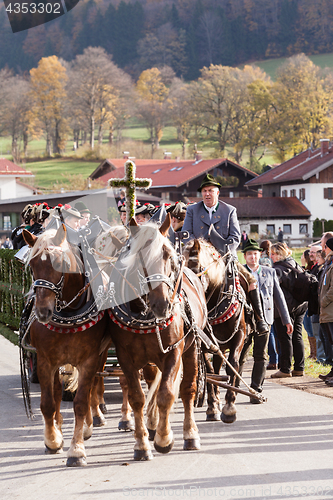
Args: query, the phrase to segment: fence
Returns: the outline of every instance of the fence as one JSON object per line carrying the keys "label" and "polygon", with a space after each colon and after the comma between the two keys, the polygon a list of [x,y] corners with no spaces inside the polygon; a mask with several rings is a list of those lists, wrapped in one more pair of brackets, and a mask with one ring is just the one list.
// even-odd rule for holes
{"label": "fence", "polygon": [[29,290],[32,282],[30,268],[25,268],[24,264],[16,260],[14,256],[17,250],[0,249],[0,322],[8,325],[11,327],[18,329],[22,312],[25,302],[25,296]]}

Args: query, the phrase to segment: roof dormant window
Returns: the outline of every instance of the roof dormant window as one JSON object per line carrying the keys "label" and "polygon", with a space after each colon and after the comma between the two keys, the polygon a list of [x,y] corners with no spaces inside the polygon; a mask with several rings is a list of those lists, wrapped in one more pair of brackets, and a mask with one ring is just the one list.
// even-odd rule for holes
{"label": "roof dormant window", "polygon": [[160,169],[158,169],[152,172],[154,174],[159,172],[160,171],[162,170]]}

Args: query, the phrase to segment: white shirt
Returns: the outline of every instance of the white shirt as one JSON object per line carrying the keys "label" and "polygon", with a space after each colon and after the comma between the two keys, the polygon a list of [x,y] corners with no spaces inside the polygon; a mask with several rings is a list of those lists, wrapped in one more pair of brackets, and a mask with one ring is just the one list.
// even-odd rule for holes
{"label": "white shirt", "polygon": [[214,206],[212,207],[207,207],[204,203],[204,206],[208,212],[209,214],[210,220],[212,219],[212,215],[215,211],[217,207],[219,202]]}

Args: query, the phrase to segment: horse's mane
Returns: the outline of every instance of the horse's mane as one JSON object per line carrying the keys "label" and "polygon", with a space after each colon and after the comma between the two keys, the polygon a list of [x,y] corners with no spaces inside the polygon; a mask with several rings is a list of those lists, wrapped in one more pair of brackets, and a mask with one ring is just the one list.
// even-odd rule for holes
{"label": "horse's mane", "polygon": [[[198,260],[200,265],[202,269],[208,269],[205,273],[208,279],[210,286],[218,287],[222,286],[225,280],[225,263],[222,257],[213,245],[209,242],[202,238],[200,238],[197,240],[200,246],[200,249],[198,253]],[[194,244],[194,239],[186,245],[186,250],[190,252]]]}
{"label": "horse's mane", "polygon": [[162,255],[162,249],[164,245],[169,249],[173,258],[177,259],[177,254],[173,246],[169,240],[160,233],[158,225],[152,222],[149,222],[134,229],[131,240],[130,253],[123,259],[123,263],[130,271],[132,267],[137,265],[138,254],[145,246],[149,242],[149,246],[148,251],[145,250],[143,254],[144,262],[147,269],[158,260]]}
{"label": "horse's mane", "polygon": [[[73,265],[79,264],[75,258],[72,247],[70,246],[66,238],[60,246],[55,246],[54,242],[54,238],[56,234],[57,230],[55,229],[50,229],[39,235],[34,245],[31,249],[29,256],[25,265],[28,266],[31,260],[39,255],[42,260],[46,258],[44,252],[48,252],[50,254],[51,258],[56,256],[56,255],[60,248],[63,258],[69,258],[71,272],[75,272],[75,267],[73,270]],[[82,270],[80,268],[80,273]]]}
{"label": "horse's mane", "polygon": [[118,249],[115,245],[112,239],[112,235],[116,236],[123,244],[129,238],[129,233],[126,227],[122,225],[112,227],[98,236],[94,244],[94,248],[104,255],[110,257],[116,256]]}

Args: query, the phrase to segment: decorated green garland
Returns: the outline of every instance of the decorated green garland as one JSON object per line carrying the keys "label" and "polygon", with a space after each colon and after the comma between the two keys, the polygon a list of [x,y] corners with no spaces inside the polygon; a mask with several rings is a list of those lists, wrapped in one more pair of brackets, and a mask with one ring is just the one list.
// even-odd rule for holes
{"label": "decorated green garland", "polygon": [[134,162],[128,159],[125,164],[125,174],[124,178],[119,179],[119,178],[110,179],[108,184],[112,187],[117,188],[125,188],[126,196],[126,203],[127,223],[135,214],[135,206],[136,198],[135,196],[137,187],[147,189],[151,186],[152,180],[148,178],[135,179],[136,171],[136,166]]}
{"label": "decorated green garland", "polygon": [[32,282],[30,269],[25,267],[24,265],[14,258],[14,256],[17,252],[17,250],[0,249],[0,322],[1,322],[17,329],[19,325],[23,308],[25,303],[25,295],[29,290]]}

